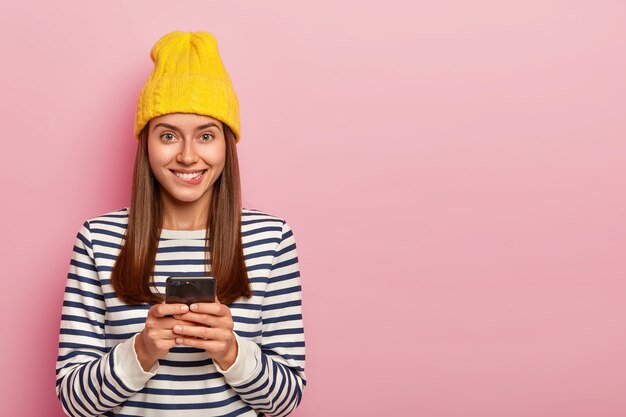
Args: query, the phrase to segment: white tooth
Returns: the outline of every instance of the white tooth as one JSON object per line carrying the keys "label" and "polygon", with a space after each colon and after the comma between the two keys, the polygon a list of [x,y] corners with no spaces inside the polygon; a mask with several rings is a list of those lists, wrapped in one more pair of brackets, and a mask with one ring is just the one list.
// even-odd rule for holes
{"label": "white tooth", "polygon": [[188,180],[191,179],[199,178],[202,174],[203,173],[201,170],[200,172],[192,173],[181,173],[177,172],[176,175],[180,178]]}

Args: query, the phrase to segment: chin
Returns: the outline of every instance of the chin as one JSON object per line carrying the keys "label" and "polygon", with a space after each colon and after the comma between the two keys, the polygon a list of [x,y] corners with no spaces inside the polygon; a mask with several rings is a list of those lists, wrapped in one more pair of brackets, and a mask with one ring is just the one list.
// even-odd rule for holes
{"label": "chin", "polygon": [[181,204],[187,204],[194,203],[206,197],[208,193],[212,192],[209,190],[200,194],[196,193],[192,194],[182,193],[167,193],[173,202]]}

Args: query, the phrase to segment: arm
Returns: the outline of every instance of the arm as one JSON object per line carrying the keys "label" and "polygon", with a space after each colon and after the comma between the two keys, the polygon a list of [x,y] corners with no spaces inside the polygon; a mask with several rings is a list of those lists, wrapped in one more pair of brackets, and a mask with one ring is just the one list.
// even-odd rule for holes
{"label": "arm", "polygon": [[304,333],[302,320],[300,276],[295,238],[289,225],[284,221],[282,231],[282,238],[277,248],[272,264],[262,307],[262,341],[261,346],[250,340],[236,335],[239,350],[234,364],[225,371],[216,364],[217,368],[224,376],[226,381],[239,395],[242,399],[256,410],[276,417],[285,416],[295,409],[301,400],[303,388],[306,383],[304,371],[305,357]]}
{"label": "arm", "polygon": [[62,310],[59,341],[59,352],[56,368],[56,391],[65,413],[70,416],[96,416],[114,408],[141,389],[155,373],[143,371],[134,351],[135,336],[111,348],[106,348],[104,327],[105,319],[105,306],[104,297],[94,260],[89,223],[85,222],[77,235],[69,268]]}

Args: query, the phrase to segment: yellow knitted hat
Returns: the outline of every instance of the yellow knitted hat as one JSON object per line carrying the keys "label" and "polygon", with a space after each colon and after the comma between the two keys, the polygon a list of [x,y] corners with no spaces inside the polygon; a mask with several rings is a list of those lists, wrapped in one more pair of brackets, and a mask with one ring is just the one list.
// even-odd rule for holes
{"label": "yellow knitted hat", "polygon": [[216,38],[208,32],[181,32],[177,31],[168,34],[159,39],[152,48],[150,54],[155,66],[139,97],[134,130],[135,137],[138,138],[140,132],[151,118],[165,114],[178,112],[206,115],[220,120],[232,129],[238,142],[240,137],[238,100],[227,72],[220,58]]}

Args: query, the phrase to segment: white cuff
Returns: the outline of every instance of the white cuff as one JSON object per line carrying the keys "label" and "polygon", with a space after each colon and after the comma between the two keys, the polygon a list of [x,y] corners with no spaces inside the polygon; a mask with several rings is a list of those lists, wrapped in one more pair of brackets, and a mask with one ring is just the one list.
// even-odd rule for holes
{"label": "white cuff", "polygon": [[160,363],[157,361],[148,372],[144,371],[139,361],[134,347],[136,338],[138,334],[135,334],[134,336],[118,345],[114,352],[114,356],[115,372],[129,388],[135,391],[139,391],[144,387],[148,380],[155,376]]}
{"label": "white cuff", "polygon": [[226,382],[230,385],[241,385],[252,379],[256,375],[260,372],[261,362],[260,358],[261,352],[260,347],[254,342],[248,339],[240,337],[235,331],[235,336],[238,346],[238,350],[236,358],[233,364],[225,371],[214,361],[216,368],[224,377]]}

